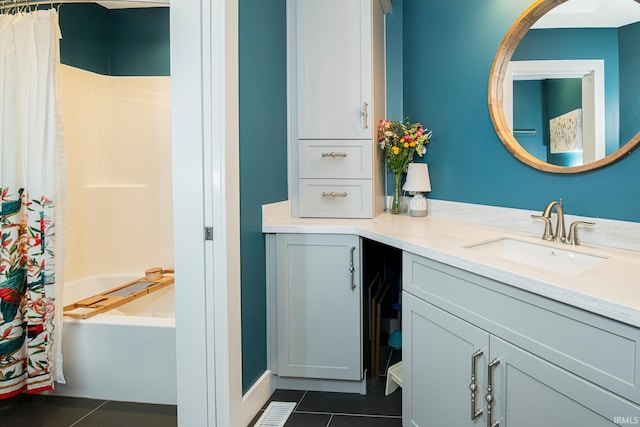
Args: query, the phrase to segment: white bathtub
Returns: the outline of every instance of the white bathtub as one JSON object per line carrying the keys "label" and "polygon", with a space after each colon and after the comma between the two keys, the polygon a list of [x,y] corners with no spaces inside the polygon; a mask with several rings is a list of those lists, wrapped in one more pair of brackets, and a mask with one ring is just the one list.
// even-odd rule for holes
{"label": "white bathtub", "polygon": [[[174,286],[168,286],[108,312],[83,320],[64,317],[62,349],[64,374],[67,384],[56,384],[56,395],[124,401],[169,404],[176,404],[176,356]],[[90,276],[64,285],[64,301],[65,305],[110,289],[133,280],[143,277],[143,275],[120,275]]]}

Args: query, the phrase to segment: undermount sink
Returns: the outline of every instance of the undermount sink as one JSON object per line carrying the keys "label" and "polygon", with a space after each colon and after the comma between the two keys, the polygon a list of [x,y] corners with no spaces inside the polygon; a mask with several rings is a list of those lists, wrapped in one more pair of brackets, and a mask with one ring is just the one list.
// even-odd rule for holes
{"label": "undermount sink", "polygon": [[476,253],[487,255],[536,267],[544,270],[556,272],[568,275],[574,275],[583,272],[607,259],[607,256],[589,253],[571,248],[561,248],[556,244],[535,243],[524,240],[505,237],[499,238],[466,246],[466,248]]}

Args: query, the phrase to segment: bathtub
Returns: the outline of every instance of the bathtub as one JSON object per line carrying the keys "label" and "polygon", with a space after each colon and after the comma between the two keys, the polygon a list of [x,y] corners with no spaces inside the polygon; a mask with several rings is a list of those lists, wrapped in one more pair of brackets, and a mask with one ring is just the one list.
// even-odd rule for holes
{"label": "bathtub", "polygon": [[[83,320],[64,317],[62,344],[63,367],[66,384],[56,384],[55,395],[123,401],[165,404],[176,404],[176,355],[174,287],[168,286],[108,312]],[[64,305],[102,292],[144,276],[144,274],[130,275],[119,274],[86,277],[64,285]]]}

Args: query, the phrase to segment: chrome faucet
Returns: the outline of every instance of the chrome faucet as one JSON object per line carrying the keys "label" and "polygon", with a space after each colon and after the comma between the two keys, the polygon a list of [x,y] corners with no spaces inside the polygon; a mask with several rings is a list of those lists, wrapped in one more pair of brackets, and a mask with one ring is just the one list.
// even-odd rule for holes
{"label": "chrome faucet", "polygon": [[[532,218],[537,219],[542,219],[545,223],[545,227],[542,238],[544,240],[569,244],[574,245],[579,245],[579,241],[577,237],[577,226],[580,225],[592,226],[596,223],[583,221],[576,221],[571,224],[569,230],[569,234],[567,237],[562,204],[562,197],[559,202],[555,201],[548,203],[543,212],[542,215],[531,215]],[[555,232],[553,231],[553,227],[551,221],[551,214],[555,206],[557,218]]]}

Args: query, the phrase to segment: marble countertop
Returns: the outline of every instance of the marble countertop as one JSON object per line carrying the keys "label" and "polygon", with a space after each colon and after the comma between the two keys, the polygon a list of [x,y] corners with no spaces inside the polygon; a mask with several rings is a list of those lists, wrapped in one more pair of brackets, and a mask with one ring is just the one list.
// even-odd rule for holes
{"label": "marble countertop", "polygon": [[[285,201],[263,206],[263,233],[276,233],[353,234],[465,270],[564,303],[613,319],[635,326],[640,328],[640,252],[601,246],[583,245],[574,248],[568,245],[543,242],[539,235],[521,232],[446,218],[430,216],[421,218],[383,213],[374,219],[294,218],[290,216],[289,203]],[[603,256],[607,259],[583,272],[573,275],[553,272],[469,250],[466,246],[501,237],[510,237],[537,243],[555,245],[560,249],[578,250],[586,253]]]}

